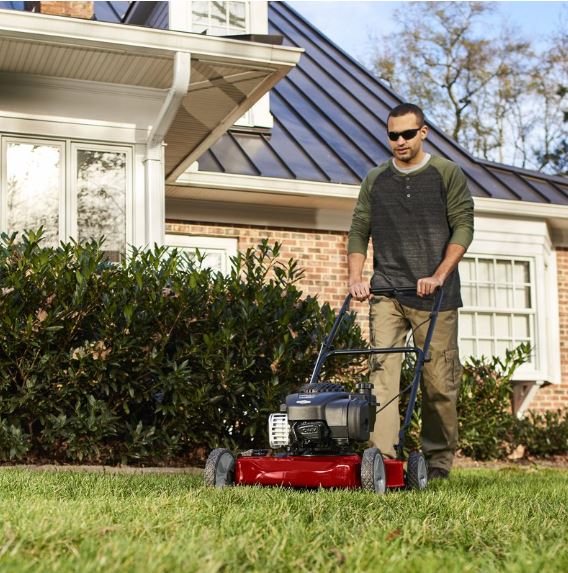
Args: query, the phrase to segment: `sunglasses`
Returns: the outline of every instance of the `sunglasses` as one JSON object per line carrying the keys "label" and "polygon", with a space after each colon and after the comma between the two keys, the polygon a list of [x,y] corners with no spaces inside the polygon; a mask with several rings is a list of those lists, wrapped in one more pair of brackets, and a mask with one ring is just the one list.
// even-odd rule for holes
{"label": "sunglasses", "polygon": [[411,129],[405,130],[401,132],[389,131],[388,136],[391,141],[397,141],[401,135],[404,140],[408,141],[414,138],[420,130],[422,128]]}

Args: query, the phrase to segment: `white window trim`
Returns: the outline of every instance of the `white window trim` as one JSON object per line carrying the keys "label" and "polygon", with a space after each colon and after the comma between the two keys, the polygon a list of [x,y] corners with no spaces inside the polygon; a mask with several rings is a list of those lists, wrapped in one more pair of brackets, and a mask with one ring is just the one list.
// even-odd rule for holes
{"label": "white window trim", "polygon": [[238,254],[238,239],[230,237],[218,237],[198,236],[183,234],[172,234],[165,235],[165,242],[166,246],[193,252],[197,249],[204,253],[208,250],[224,251],[226,256],[221,271],[225,275],[229,274],[231,267],[230,259]]}
{"label": "white window trim", "polygon": [[68,242],[72,237],[76,237],[77,230],[76,203],[76,149],[126,153],[127,161],[126,220],[126,251],[134,242],[134,216],[135,212],[134,199],[134,173],[133,146],[125,145],[117,145],[112,142],[91,141],[83,139],[61,138],[46,138],[24,134],[8,134],[0,133],[1,148],[0,163],[0,186],[1,200],[0,204],[1,212],[0,219],[1,231],[7,231],[7,199],[6,186],[7,168],[5,160],[7,145],[12,142],[51,145],[61,147],[62,156],[62,163],[60,185],[59,218],[59,240]]}
{"label": "white window trim", "polygon": [[[475,318],[476,326],[477,324],[477,315],[504,315],[510,318],[512,315],[521,316],[525,316],[530,320],[529,332],[532,332],[532,338],[534,342],[534,346],[538,345],[536,323],[537,319],[536,298],[536,291],[535,258],[531,257],[496,255],[478,255],[471,253],[467,253],[464,258],[467,259],[503,260],[509,262],[519,262],[528,263],[529,269],[530,283],[526,283],[530,288],[531,307],[527,308],[519,308],[515,307],[501,308],[494,306],[483,306],[478,304],[474,306],[468,306],[464,301],[464,306],[459,312],[467,313]],[[476,286],[477,294],[476,298],[479,303],[479,286],[490,284],[494,289],[496,282],[495,278],[493,284],[486,281],[474,281],[470,283]],[[537,351],[533,352],[534,359],[533,365],[535,371],[540,370],[541,353]],[[481,336],[475,331],[475,335],[470,337],[463,337],[478,342],[481,340],[490,340],[487,336]],[[493,342],[500,339],[494,331],[492,336]],[[464,298],[463,293],[463,288],[466,282],[462,275],[462,298]],[[510,333],[514,334],[512,328]],[[519,340],[516,345],[521,343]]]}
{"label": "white window trim", "polygon": [[476,218],[475,239],[468,251],[468,255],[495,258],[515,258],[532,261],[534,288],[535,321],[534,326],[535,351],[538,355],[538,368],[529,368],[527,364],[518,369],[513,380],[557,383],[561,382],[559,325],[558,318],[558,290],[555,253],[552,249],[548,228],[545,221],[530,221],[504,217],[480,217]]}

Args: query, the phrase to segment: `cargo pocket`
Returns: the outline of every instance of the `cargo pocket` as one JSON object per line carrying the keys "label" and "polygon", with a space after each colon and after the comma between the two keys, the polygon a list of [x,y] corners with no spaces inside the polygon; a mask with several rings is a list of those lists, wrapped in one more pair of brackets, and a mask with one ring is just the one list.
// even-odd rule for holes
{"label": "cargo pocket", "polygon": [[463,369],[459,357],[459,349],[451,349],[444,352],[446,371],[448,390],[458,390],[459,388]]}

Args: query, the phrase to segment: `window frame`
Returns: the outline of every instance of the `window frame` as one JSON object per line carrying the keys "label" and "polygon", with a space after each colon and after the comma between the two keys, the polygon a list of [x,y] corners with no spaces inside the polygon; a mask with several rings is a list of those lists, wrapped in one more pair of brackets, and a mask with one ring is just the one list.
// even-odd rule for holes
{"label": "window frame", "polygon": [[85,143],[81,141],[70,141],[71,151],[69,165],[70,170],[68,206],[70,210],[69,227],[69,237],[78,237],[77,197],[78,193],[77,170],[77,152],[80,150],[125,153],[126,159],[126,181],[125,204],[125,251],[124,255],[127,256],[128,246],[133,244],[133,215],[134,211],[133,200],[133,151],[131,146],[105,144]]}
{"label": "window frame", "polygon": [[66,141],[59,139],[44,138],[31,136],[7,135],[0,134],[0,206],[1,211],[0,222],[0,228],[2,232],[8,232],[8,195],[7,188],[8,162],[7,157],[8,145],[15,143],[20,143],[34,145],[44,145],[60,148],[59,189],[58,232],[58,241],[62,240],[62,238],[67,236],[66,193],[66,185],[65,185],[68,157]]}
{"label": "window frame", "polygon": [[134,218],[135,208],[134,203],[135,167],[135,151],[133,145],[117,144],[110,141],[105,141],[63,137],[64,138],[44,137],[35,135],[8,133],[0,133],[0,232],[7,232],[7,148],[9,143],[27,143],[41,145],[50,145],[60,147],[62,155],[60,174],[59,214],[59,241],[68,241],[77,236],[77,184],[76,177],[77,163],[76,150],[88,150],[125,153],[127,164],[126,170],[127,186],[125,199],[126,229],[125,244],[126,256],[129,245],[134,244]]}
{"label": "window frame", "polygon": [[536,360],[537,367],[526,364],[517,369],[513,376],[513,381],[532,381],[538,384],[547,383],[558,384],[562,382],[560,356],[560,337],[558,283],[556,256],[546,219],[528,218],[504,215],[477,215],[475,221],[475,236],[466,256],[472,256],[502,259],[517,258],[532,261],[534,290],[532,294],[535,311],[534,333]]}
{"label": "window frame", "polygon": [[[460,349],[463,345],[462,341],[466,340],[473,341],[478,349],[480,340],[486,341],[490,340],[494,347],[499,340],[506,340],[497,336],[497,329],[494,320],[497,315],[506,316],[511,320],[515,316],[526,316],[529,321],[529,341],[535,350],[532,354],[532,361],[522,366],[526,370],[530,370],[531,365],[536,370],[540,370],[541,354],[536,351],[537,342],[537,312],[535,262],[534,257],[506,256],[499,254],[490,255],[486,254],[481,255],[468,253],[464,257],[462,262],[469,261],[474,261],[476,266],[480,260],[492,260],[494,272],[498,261],[506,261],[513,264],[517,262],[528,263],[529,277],[529,282],[522,285],[530,287],[530,304],[529,308],[507,307],[499,307],[497,301],[497,289],[500,284],[497,280],[495,271],[493,281],[465,281],[461,272],[462,300],[464,287],[470,285],[475,287],[477,305],[473,306],[464,305],[459,312],[461,321],[462,314],[468,314],[474,318],[475,332],[470,336],[460,336]],[[492,336],[479,336],[477,319],[479,314],[491,316],[492,326]],[[479,305],[479,286],[491,286],[495,300],[495,306]],[[515,284],[514,275],[510,283],[514,298]],[[514,335],[509,338],[515,340],[514,327],[511,323],[510,333]],[[526,341],[515,341],[514,347]],[[475,356],[480,356],[479,349]]]}
{"label": "window frame", "polygon": [[225,275],[229,274],[232,268],[231,257],[237,256],[238,250],[238,237],[218,237],[198,235],[191,235],[180,233],[167,233],[165,236],[165,243],[167,247],[179,249],[188,252],[194,252],[198,249],[202,253],[209,251],[223,251],[225,254],[220,272]]}

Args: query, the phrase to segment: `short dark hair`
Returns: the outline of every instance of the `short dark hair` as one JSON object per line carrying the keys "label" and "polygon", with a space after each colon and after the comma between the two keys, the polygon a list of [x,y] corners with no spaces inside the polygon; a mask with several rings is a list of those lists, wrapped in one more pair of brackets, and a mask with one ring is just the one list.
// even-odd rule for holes
{"label": "short dark hair", "polygon": [[400,117],[409,114],[414,114],[418,121],[420,128],[425,124],[425,118],[423,110],[418,106],[414,104],[410,103],[404,103],[397,106],[391,110],[388,116],[387,121],[392,117]]}

